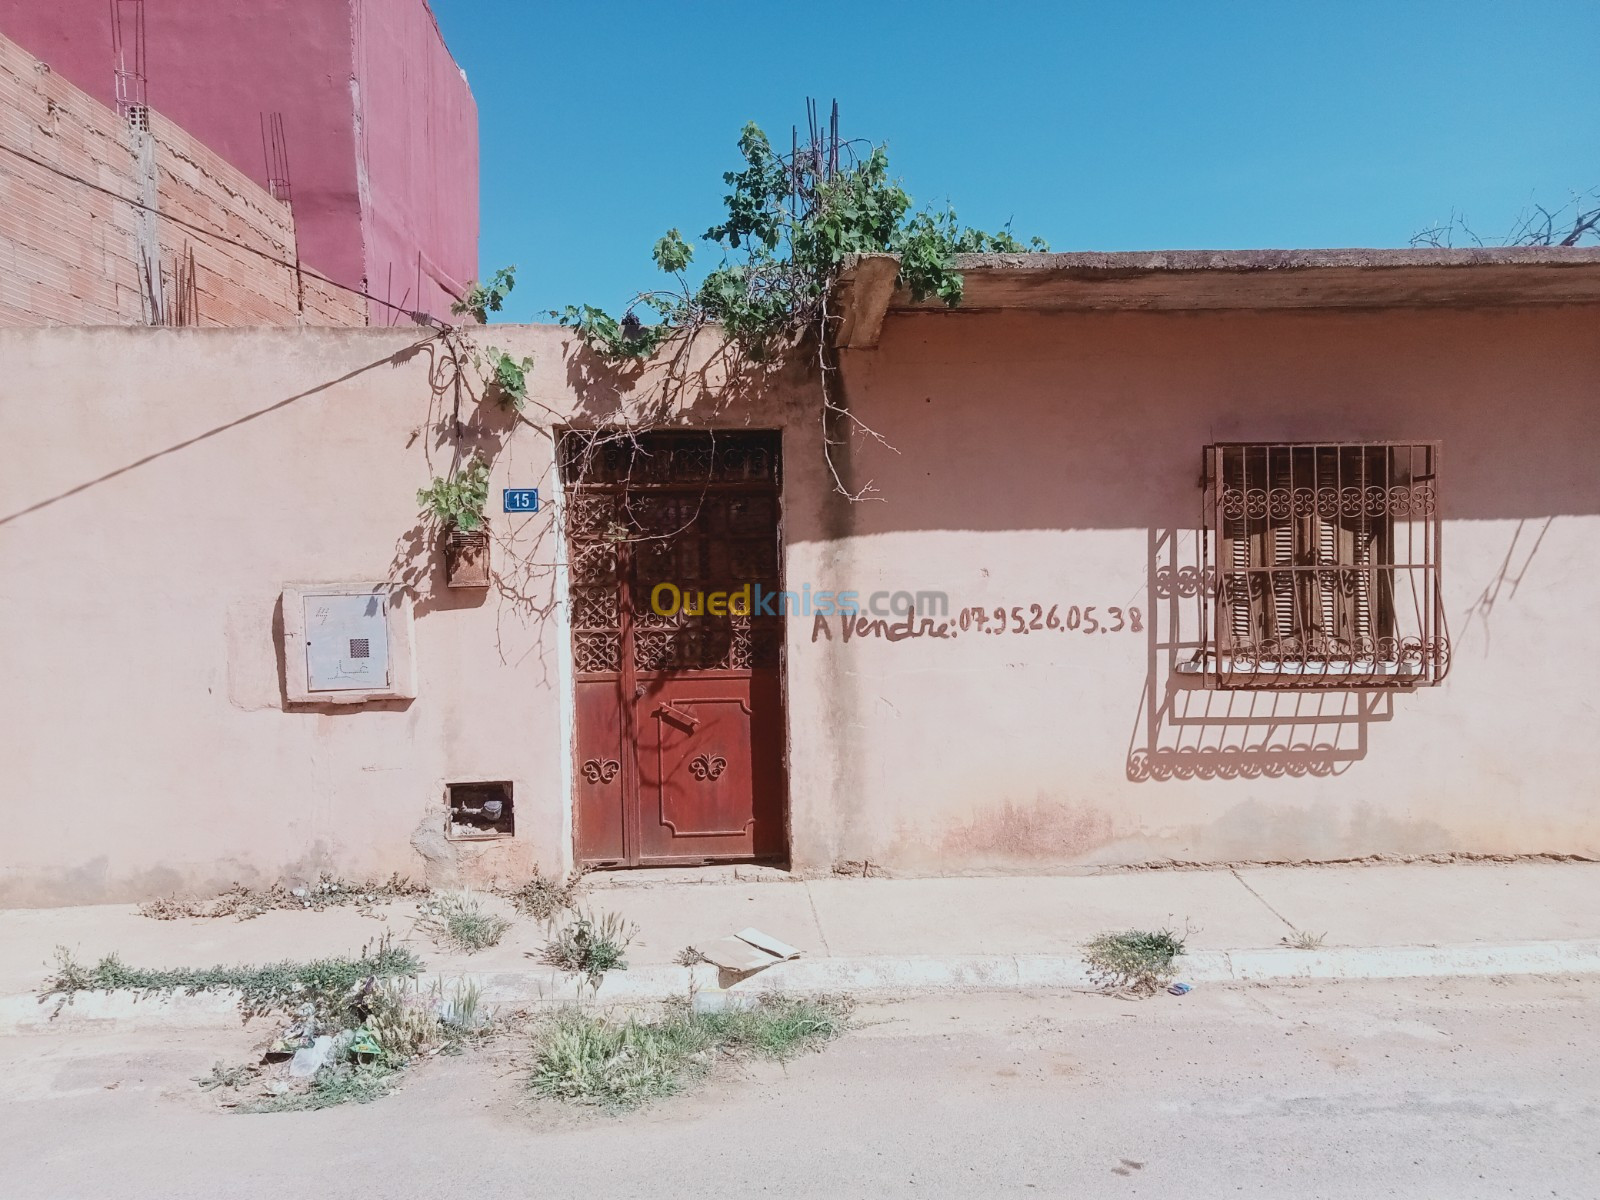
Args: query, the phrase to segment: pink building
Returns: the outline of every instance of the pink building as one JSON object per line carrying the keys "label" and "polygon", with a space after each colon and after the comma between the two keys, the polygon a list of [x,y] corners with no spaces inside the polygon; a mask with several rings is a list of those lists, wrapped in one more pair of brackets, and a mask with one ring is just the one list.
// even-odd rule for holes
{"label": "pink building", "polygon": [[[837,348],[849,411],[888,443],[833,432],[808,356],[753,378],[707,334],[619,377],[561,327],[496,327],[498,344],[533,360],[522,417],[489,396],[469,362],[456,393],[450,341],[410,329],[0,329],[0,671],[1,905],[109,902],[332,874],[490,883],[555,869],[765,860],[811,875],[1082,871],[1147,864],[1329,861],[1380,855],[1600,855],[1600,744],[1589,664],[1600,659],[1600,421],[1600,247],[966,255],[962,307],[913,299],[884,255],[857,261],[837,283]],[[417,492],[473,454],[490,465],[487,572],[459,579]]]}
{"label": "pink building", "polygon": [[[108,6],[106,0],[0,0],[0,31],[108,106],[117,100],[112,14],[118,12],[128,68],[137,67],[138,13],[143,8],[144,100],[264,187],[275,174],[263,139],[263,117],[281,113],[301,256],[307,265],[340,283],[410,309],[447,317],[451,299],[477,274],[478,160],[476,108],[465,75],[452,59],[426,0],[162,0],[145,5],[129,0]],[[391,323],[394,310],[374,303],[369,314],[373,324]]]}

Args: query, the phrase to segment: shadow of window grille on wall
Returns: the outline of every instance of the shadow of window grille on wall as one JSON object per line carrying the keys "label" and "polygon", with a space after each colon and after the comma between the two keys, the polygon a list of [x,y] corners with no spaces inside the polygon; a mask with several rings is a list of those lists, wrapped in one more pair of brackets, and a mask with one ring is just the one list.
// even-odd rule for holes
{"label": "shadow of window grille on wall", "polygon": [[1434,443],[1229,443],[1205,448],[1206,520],[1202,587],[1197,588],[1204,640],[1197,658],[1179,668],[1223,688],[1372,689],[1437,684],[1449,670],[1450,654],[1441,601],[1438,448]]}
{"label": "shadow of window grille on wall", "polygon": [[1206,531],[1189,524],[1148,530],[1146,673],[1129,742],[1126,768],[1129,781],[1148,782],[1338,776],[1365,760],[1372,738],[1396,717],[1397,687],[1325,684],[1313,687],[1220,688],[1202,674],[1203,651],[1213,643],[1214,632],[1202,623],[1202,599],[1218,595],[1218,574],[1205,560]]}

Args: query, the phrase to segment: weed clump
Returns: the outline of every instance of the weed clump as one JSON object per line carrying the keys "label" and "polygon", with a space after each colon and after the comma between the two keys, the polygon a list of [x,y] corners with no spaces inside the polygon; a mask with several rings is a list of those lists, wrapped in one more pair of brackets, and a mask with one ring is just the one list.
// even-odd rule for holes
{"label": "weed clump", "polygon": [[[387,936],[355,956],[300,963],[284,962],[263,967],[157,970],[130,968],[113,954],[90,966],[79,963],[64,948],[58,949],[58,965],[44,992],[67,1002],[80,991],[132,990],[147,995],[181,992],[188,994],[229,989],[238,991],[244,1018],[273,1014],[280,1020],[260,1062],[233,1066],[216,1063],[209,1075],[195,1078],[202,1090],[228,1096],[222,1103],[235,1111],[258,1113],[311,1110],[350,1102],[365,1103],[389,1093],[401,1071],[420,1058],[458,1051],[492,1037],[502,1025],[485,1011],[479,986],[467,980],[447,988],[439,981],[424,989],[415,979],[423,965],[409,949],[395,946]],[[294,1078],[301,1059],[309,1059],[309,1079]],[[237,1097],[251,1087],[258,1093],[247,1100]]]}
{"label": "weed clump", "polygon": [[1280,939],[1282,944],[1291,948],[1308,951],[1322,948],[1327,933],[1314,934],[1304,930],[1296,930]]}
{"label": "weed clump", "polygon": [[79,992],[129,990],[148,995],[178,992],[190,995],[232,989],[239,993],[241,1011],[246,1018],[300,1009],[308,1004],[315,1013],[326,1018],[344,1008],[355,989],[365,981],[375,979],[414,978],[423,965],[410,948],[395,945],[387,935],[355,957],[336,957],[304,963],[283,962],[267,965],[153,970],[126,966],[116,954],[105,956],[91,967],[75,961],[66,947],[57,947],[57,970],[47,981],[43,996],[57,996],[66,1004]]}
{"label": "weed clump", "polygon": [[423,903],[417,925],[442,947],[472,953],[496,945],[512,924],[509,920],[484,908],[482,900],[468,891],[441,893]]}
{"label": "weed clump", "polygon": [[388,1095],[397,1081],[398,1069],[379,1064],[340,1063],[319,1071],[307,1089],[274,1092],[237,1105],[236,1112],[259,1114],[319,1110],[347,1103],[366,1104]]}
{"label": "weed clump", "polygon": [[1169,930],[1153,931],[1129,930],[1122,932],[1101,934],[1089,942],[1084,949],[1091,979],[1103,990],[1120,994],[1149,995],[1166,986],[1176,974],[1175,960],[1184,952],[1184,940]]}
{"label": "weed clump", "polygon": [[625,921],[619,914],[611,913],[596,918],[590,913],[578,912],[571,921],[557,932],[540,952],[541,961],[564,971],[583,975],[591,987],[597,988],[608,970],[626,970],[625,950],[638,931],[637,926]]}
{"label": "weed clump", "polygon": [[144,902],[137,907],[140,915],[159,920],[232,917],[247,921],[272,910],[324,910],[331,907],[351,906],[363,908],[426,895],[430,889],[395,873],[387,880],[347,881],[325,874],[315,883],[294,885],[278,882],[262,889],[237,884],[210,900],[170,896]]}
{"label": "weed clump", "polygon": [[586,873],[581,867],[565,877],[547,876],[536,869],[532,877],[520,886],[502,892],[513,904],[517,911],[542,923],[548,923],[561,913],[575,907],[582,890]]}
{"label": "weed clump", "polygon": [[759,1058],[784,1061],[806,1051],[818,1050],[846,1030],[850,1007],[842,1001],[768,996],[746,1010],[699,1014],[682,1001],[657,1020],[643,1021],[631,1017],[621,1021],[573,1007],[559,1011],[535,1036],[535,1064],[528,1084],[536,1096],[623,1112],[673,1094],[707,1073],[719,1058]]}

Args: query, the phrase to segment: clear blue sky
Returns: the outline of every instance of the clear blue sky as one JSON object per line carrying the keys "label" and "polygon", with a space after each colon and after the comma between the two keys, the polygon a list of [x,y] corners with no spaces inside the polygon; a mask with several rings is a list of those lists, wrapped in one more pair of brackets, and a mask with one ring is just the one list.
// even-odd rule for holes
{"label": "clear blue sky", "polygon": [[808,96],[839,100],[844,134],[889,143],[891,165],[918,204],[951,201],[968,223],[1044,236],[1056,250],[1095,249],[1400,246],[1419,228],[1461,209],[1482,234],[1502,235],[1529,200],[1562,204],[1571,190],[1600,187],[1600,5],[1597,0],[1209,2],[982,3],[810,1],[790,4],[615,0],[602,5],[513,0],[431,0],[450,46],[468,73],[479,107],[482,151],[482,271],[515,262],[519,285],[503,320],[542,320],[541,310],[581,300],[613,307],[661,279],[648,258],[652,242],[671,225],[697,236],[717,217],[740,126],[753,119],[785,144]]}

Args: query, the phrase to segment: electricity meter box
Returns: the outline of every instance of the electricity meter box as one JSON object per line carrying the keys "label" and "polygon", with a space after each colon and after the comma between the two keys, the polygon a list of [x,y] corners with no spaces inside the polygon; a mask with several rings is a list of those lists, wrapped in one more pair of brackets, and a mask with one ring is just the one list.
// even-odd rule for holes
{"label": "electricity meter box", "polygon": [[416,694],[414,664],[411,652],[412,615],[408,596],[382,583],[355,584],[299,584],[283,589],[284,657],[287,695],[291,703],[357,704],[375,700],[413,698]]}

